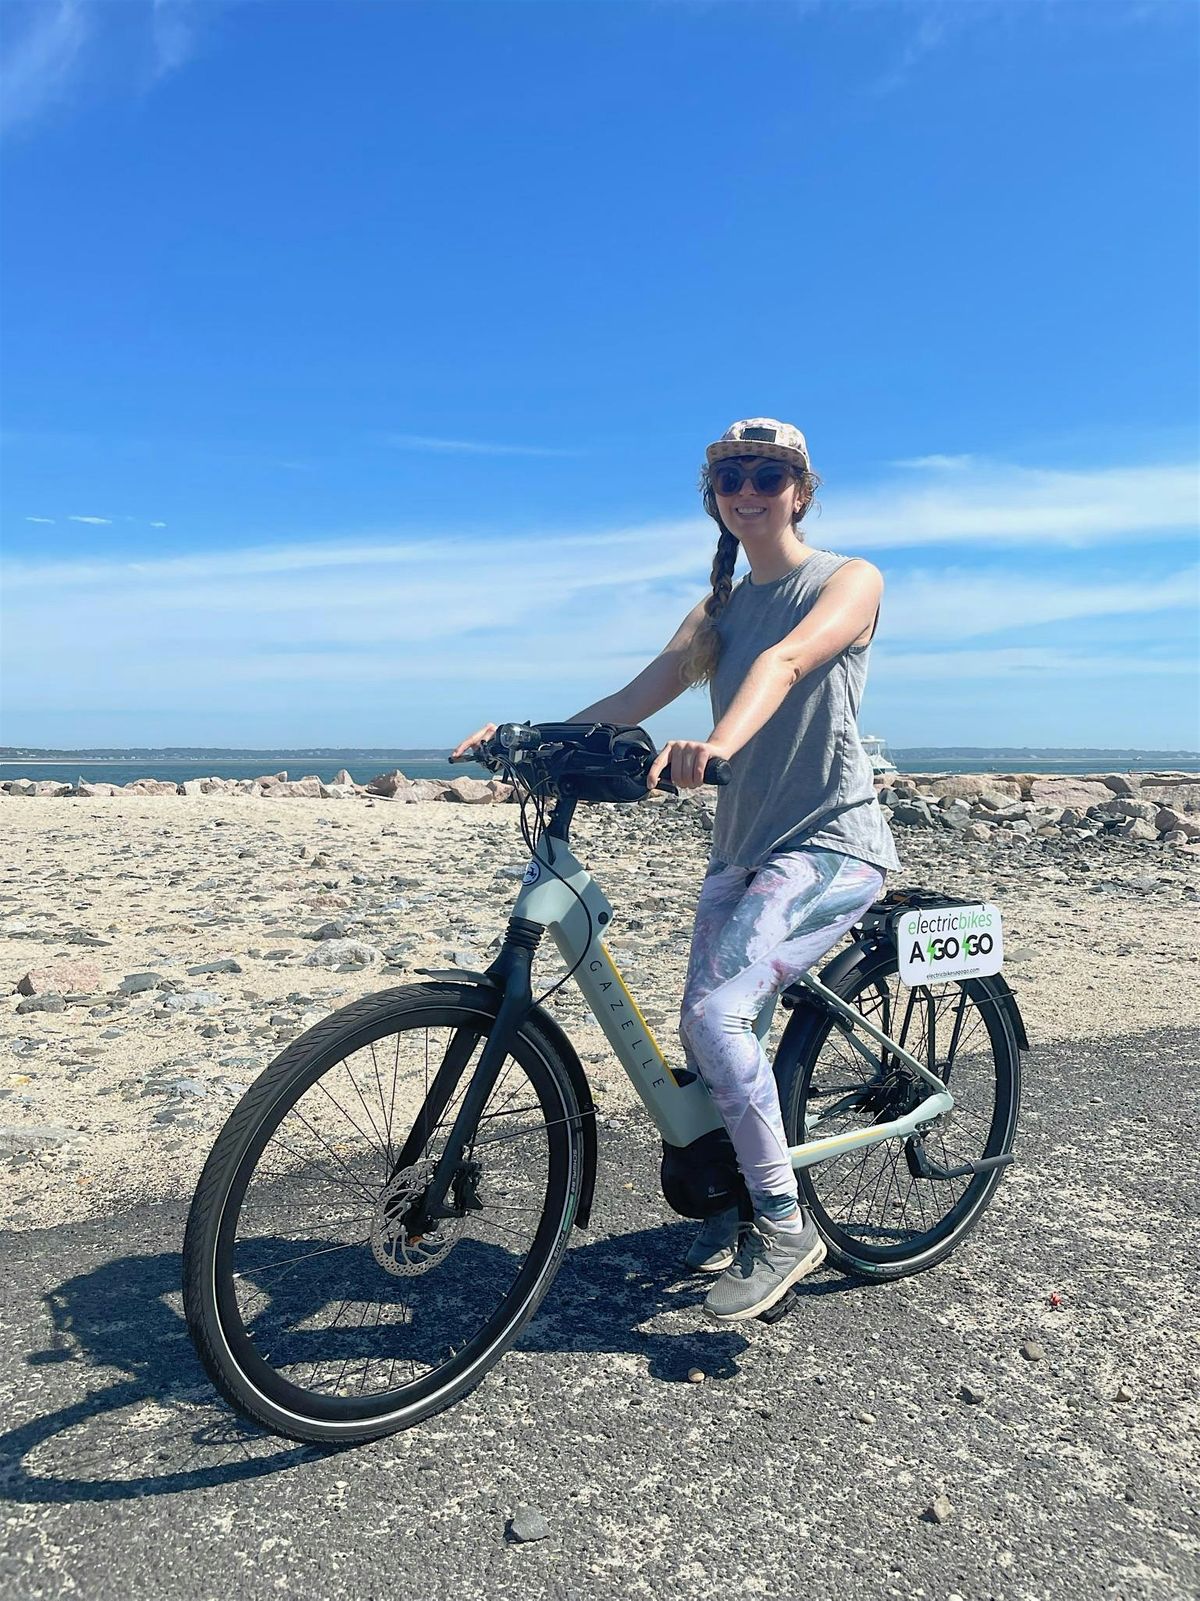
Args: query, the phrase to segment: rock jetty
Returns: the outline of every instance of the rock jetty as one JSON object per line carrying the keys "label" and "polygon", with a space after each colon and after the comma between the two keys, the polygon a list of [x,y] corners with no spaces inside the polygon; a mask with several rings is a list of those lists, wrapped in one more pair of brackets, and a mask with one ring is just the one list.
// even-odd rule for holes
{"label": "rock jetty", "polygon": [[[890,823],[902,828],[950,830],[979,841],[999,835],[1053,837],[1086,841],[1103,834],[1200,851],[1200,774],[1175,770],[1139,773],[1101,773],[1081,775],[983,774],[955,775],[917,773],[889,775],[876,781],[878,798]],[[359,785],[344,768],[329,783],[312,773],[292,780],[286,771],[250,779],[192,778],[181,783],[146,776],[122,785],[78,780],[75,784],[21,777],[0,782],[0,798],[86,799],[117,796],[251,797],[268,800],[311,799],[401,804],[431,801],[484,805],[512,802],[517,798],[512,785],[495,778],[410,779],[397,768]],[[718,791],[709,785],[680,797],[698,803],[711,820]],[[664,798],[658,793],[645,798],[652,802]]]}

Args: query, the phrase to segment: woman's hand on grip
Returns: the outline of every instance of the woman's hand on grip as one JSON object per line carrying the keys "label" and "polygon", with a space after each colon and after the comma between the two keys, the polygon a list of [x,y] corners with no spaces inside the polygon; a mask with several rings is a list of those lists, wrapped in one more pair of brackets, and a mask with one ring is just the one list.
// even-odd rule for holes
{"label": "woman's hand on grip", "polygon": [[662,772],[670,765],[670,783],[681,789],[696,788],[703,784],[705,769],[711,759],[727,759],[728,753],[721,746],[708,742],[684,740],[670,740],[659,750],[647,774],[647,789],[654,789]]}
{"label": "woman's hand on grip", "polygon": [[470,748],[481,744],[490,738],[496,731],[499,725],[494,722],[489,722],[462,741],[454,750],[449,757],[450,762],[462,759],[464,753]]}

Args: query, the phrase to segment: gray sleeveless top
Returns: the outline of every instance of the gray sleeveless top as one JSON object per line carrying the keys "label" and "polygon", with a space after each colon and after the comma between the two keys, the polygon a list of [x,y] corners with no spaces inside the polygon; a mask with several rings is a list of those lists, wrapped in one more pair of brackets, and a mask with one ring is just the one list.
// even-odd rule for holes
{"label": "gray sleeveless top", "polygon": [[[771,852],[809,844],[833,849],[889,870],[900,866],[894,840],[875,796],[870,760],[862,746],[856,721],[867,671],[868,644],[848,647],[794,685],[770,720],[731,758],[732,782],[717,788],[711,856],[727,864],[756,870]],[[827,577],[852,558],[816,548],[799,566],[775,581],[756,585],[745,574],[716,623],[722,649],[710,686],[714,728],[724,714],[757,656],[783,639],[812,608]]]}

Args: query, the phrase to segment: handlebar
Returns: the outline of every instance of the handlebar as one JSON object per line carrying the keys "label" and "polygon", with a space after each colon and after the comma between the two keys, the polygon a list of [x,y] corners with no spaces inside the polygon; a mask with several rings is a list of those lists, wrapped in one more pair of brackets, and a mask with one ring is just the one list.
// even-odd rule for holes
{"label": "handlebar", "polygon": [[[449,756],[450,763],[476,761],[492,769],[519,758],[520,751],[568,757],[574,748],[568,736],[547,740],[538,725],[507,723],[499,725],[490,739],[471,747],[459,757]],[[621,759],[626,764],[620,769],[614,756],[613,772],[629,772],[628,764],[633,755],[643,759],[640,777],[644,778],[656,754],[652,742],[642,729],[636,729],[645,743],[627,744]],[[729,784],[732,774],[730,763],[726,759],[711,757],[706,764],[702,782],[718,786]],[[670,779],[669,762],[659,777],[654,789],[669,793],[679,793],[678,788]],[[587,733],[600,725],[579,723],[580,749],[582,753],[582,742]],[[555,725],[556,735],[563,736],[563,725]],[[596,752],[588,752],[594,761]]]}

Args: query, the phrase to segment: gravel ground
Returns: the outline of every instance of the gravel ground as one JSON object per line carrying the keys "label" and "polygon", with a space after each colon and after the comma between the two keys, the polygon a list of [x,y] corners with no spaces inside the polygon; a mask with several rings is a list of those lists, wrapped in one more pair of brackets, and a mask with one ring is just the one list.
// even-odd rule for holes
{"label": "gravel ground", "polygon": [[[516,806],[123,796],[110,799],[3,801],[3,821],[14,848],[0,883],[0,976],[13,990],[0,1010],[0,1225],[21,1229],[105,1215],[117,1206],[190,1192],[217,1131],[246,1087],[287,1042],[328,1012],[369,993],[417,979],[419,965],[485,967],[499,945],[526,860]],[[1088,1037],[1113,1031],[1200,1025],[1197,983],[1200,857],[1171,846],[1104,837],[1088,844],[1011,836],[986,845],[941,832],[896,828],[903,867],[887,884],[921,884],[996,902],[1004,915],[1007,978],[1016,991],[1031,1040]],[[608,945],[669,1061],[682,1055],[676,1033],[695,904],[710,846],[704,804],[668,801],[579,808],[571,839],[577,855],[594,871],[615,909]],[[598,1025],[571,984],[548,1003],[576,1044],[602,1107],[614,1112],[640,1105]],[[35,988],[66,990],[58,1011],[22,1010],[43,1000],[16,993],[21,978],[48,969]],[[535,996],[549,988],[564,971],[548,938],[535,964]],[[777,1007],[768,1044],[773,1048],[787,1015]]]}
{"label": "gravel ground", "polygon": [[[749,1594],[996,1598],[1182,1598],[1200,1590],[1198,1362],[1196,858],[1162,846],[1106,839],[1079,849],[1043,839],[994,846],[897,829],[904,867],[889,883],[924,883],[997,900],[1005,913],[1008,962],[1030,1035],[1018,1154],[979,1228],[941,1268],[892,1286],[862,1286],[822,1269],[782,1323],[714,1331],[699,1314],[706,1285],[679,1267],[694,1226],[673,1216],[657,1191],[656,1146],[599,1031],[567,990],[552,998],[596,1085],[602,1158],[592,1230],[581,1231],[533,1325],[477,1391],[446,1413],[393,1439],[331,1456],[245,1428],[212,1394],[181,1324],[178,1256],[191,1186],[242,1085],[317,1015],[454,958],[481,966],[501,933],[525,857],[512,807],[126,798],[5,804],[5,823],[18,847],[0,902],[0,972],[13,982],[38,965],[89,959],[99,970],[59,1011],[20,1012],[15,992],[0,1018],[0,1131],[5,1205],[1,1471],[7,1523],[0,1596],[257,1598],[282,1590],[327,1598],[696,1597],[723,1581]],[[618,910],[610,946],[670,1058],[707,835],[700,806],[580,809],[574,841]],[[313,937],[335,920],[376,953],[363,964],[306,965],[340,936]],[[519,1541],[525,1509],[545,1517],[546,1538]],[[156,986],[122,997],[123,977],[156,971]],[[241,970],[189,975],[187,967],[232,961]],[[561,969],[538,959],[544,989]]]}

